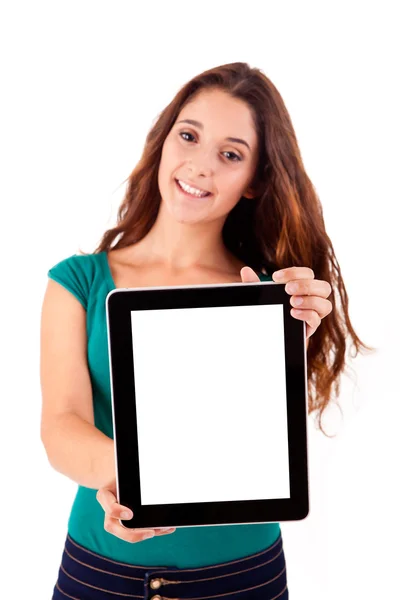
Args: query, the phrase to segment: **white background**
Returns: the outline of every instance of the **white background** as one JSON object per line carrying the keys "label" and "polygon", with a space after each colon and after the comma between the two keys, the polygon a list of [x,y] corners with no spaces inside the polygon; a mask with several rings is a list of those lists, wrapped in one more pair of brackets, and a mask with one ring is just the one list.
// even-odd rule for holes
{"label": "white background", "polygon": [[0,15],[1,97],[1,333],[2,359],[1,511],[2,591],[8,599],[49,598],[57,576],[75,484],[49,468],[40,440],[39,325],[48,268],[79,250],[93,251],[105,229],[113,225],[126,180],[140,156],[145,136],[157,115],[186,81],[204,69],[228,62],[244,61],[263,69],[281,93],[292,118],[306,168],[323,203],[326,228],[333,243],[349,297],[350,318],[362,341],[378,348],[378,352],[348,360],[348,374],[342,377],[340,400],[344,418],[333,405],[324,424],[335,437],[330,440],[316,429],[312,416],[309,422],[311,513],[305,521],[282,524],[291,599],[330,600],[393,598],[398,590],[399,527],[398,500],[399,419],[398,344],[400,330],[398,285],[399,133],[398,21],[395,17],[396,2],[208,2],[86,2],[4,2]]}

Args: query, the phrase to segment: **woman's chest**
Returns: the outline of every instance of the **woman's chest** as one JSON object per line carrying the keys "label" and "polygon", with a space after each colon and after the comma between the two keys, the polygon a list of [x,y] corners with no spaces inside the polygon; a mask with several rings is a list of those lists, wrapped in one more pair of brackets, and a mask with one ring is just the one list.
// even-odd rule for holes
{"label": "woman's chest", "polygon": [[229,283],[241,283],[240,271],[232,272],[213,271],[198,268],[175,270],[167,270],[163,267],[154,266],[145,268],[140,268],[115,264],[110,264],[110,269],[114,283],[116,288],[135,288],[158,287],[174,286],[222,284]]}

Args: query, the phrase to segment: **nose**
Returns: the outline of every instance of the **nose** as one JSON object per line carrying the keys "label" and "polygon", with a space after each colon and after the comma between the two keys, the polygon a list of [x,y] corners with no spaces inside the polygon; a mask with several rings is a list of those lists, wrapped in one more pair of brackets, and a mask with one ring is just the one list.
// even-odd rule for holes
{"label": "nose", "polygon": [[192,163],[188,165],[188,170],[191,178],[195,180],[197,178],[210,178],[212,171],[211,167],[207,166],[203,163],[200,165],[195,165]]}
{"label": "nose", "polygon": [[189,160],[188,167],[191,174],[193,178],[200,177],[207,178],[211,176],[213,172],[213,165],[212,163],[213,159],[210,153],[206,153],[198,153],[193,159],[193,157]]}

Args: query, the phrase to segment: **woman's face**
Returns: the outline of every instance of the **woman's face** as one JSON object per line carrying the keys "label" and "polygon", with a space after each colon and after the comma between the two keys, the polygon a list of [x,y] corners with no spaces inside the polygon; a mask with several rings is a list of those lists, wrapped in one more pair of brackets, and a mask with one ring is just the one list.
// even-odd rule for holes
{"label": "woman's face", "polygon": [[[220,90],[203,90],[182,109],[164,143],[158,177],[158,183],[164,207],[180,222],[193,223],[220,220],[224,222],[226,217],[242,196],[253,197],[252,191],[248,189],[253,179],[258,159],[257,137],[250,109],[244,101],[234,98]],[[197,195],[194,189],[182,190],[178,181],[198,190]],[[199,192],[209,192],[206,196],[199,197]]]}

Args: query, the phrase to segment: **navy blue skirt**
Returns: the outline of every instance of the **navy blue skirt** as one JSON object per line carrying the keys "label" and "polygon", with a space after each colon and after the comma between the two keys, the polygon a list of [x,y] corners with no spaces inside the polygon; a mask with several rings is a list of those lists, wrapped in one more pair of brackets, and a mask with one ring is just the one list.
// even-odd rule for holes
{"label": "navy blue skirt", "polygon": [[148,567],[132,565],[108,559],[84,548],[67,535],[57,581],[55,585],[52,600],[117,600],[125,598],[133,598],[147,600],[207,600],[217,598],[223,600],[289,600],[286,574],[286,565],[281,534],[274,544],[262,552],[237,560],[200,568],[180,569],[173,567]]}

